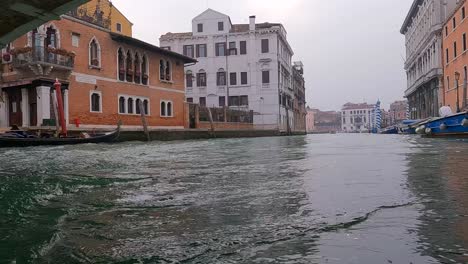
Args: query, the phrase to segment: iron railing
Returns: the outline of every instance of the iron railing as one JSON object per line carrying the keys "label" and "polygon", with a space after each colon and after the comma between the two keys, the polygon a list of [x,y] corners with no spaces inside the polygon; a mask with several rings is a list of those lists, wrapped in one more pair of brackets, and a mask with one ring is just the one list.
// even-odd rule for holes
{"label": "iron railing", "polygon": [[15,54],[13,58],[13,67],[19,67],[32,64],[50,64],[56,66],[61,66],[67,68],[74,68],[74,57],[70,55],[59,54],[56,52],[50,52],[45,48],[39,47],[41,48],[33,48],[29,51],[24,53]]}

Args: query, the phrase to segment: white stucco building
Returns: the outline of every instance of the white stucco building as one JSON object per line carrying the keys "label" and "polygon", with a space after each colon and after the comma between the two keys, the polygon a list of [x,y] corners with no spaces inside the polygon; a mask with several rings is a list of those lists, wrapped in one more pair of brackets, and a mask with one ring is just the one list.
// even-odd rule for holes
{"label": "white stucco building", "polygon": [[343,106],[341,113],[342,113],[342,131],[346,133],[357,133],[368,132],[372,130],[374,122],[375,116],[374,114],[375,110],[375,105],[364,103],[358,104],[348,103]]}
{"label": "white stucco building", "polygon": [[192,20],[192,32],[178,33],[168,33],[160,37],[160,46],[197,59],[199,63],[186,67],[186,95],[187,101],[213,107],[222,107],[228,105],[232,108],[242,108],[254,110],[254,123],[257,128],[272,129],[278,129],[282,131],[290,131],[295,123],[293,108],[295,98],[292,83],[292,61],[293,52],[287,40],[287,32],[281,23],[256,23],[255,15],[249,18],[250,24],[232,24],[230,17],[213,10],[209,9]]}
{"label": "white stucco building", "polygon": [[439,98],[443,83],[440,78],[443,78],[442,51],[442,35],[445,34],[443,27],[448,15],[452,13],[456,6],[458,0],[414,0],[409,12],[403,24],[400,32],[405,35],[406,55],[405,69],[407,74],[407,89],[404,94],[408,99],[410,110],[411,118],[415,119],[420,118],[424,118],[438,115],[438,110],[441,106]]}

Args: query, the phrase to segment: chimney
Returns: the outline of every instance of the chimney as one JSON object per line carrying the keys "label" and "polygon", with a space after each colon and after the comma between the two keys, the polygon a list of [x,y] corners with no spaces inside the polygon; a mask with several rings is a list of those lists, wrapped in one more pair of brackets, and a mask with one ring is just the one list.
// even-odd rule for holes
{"label": "chimney", "polygon": [[250,16],[249,18],[250,22],[249,29],[250,31],[254,31],[256,28],[256,16]]}

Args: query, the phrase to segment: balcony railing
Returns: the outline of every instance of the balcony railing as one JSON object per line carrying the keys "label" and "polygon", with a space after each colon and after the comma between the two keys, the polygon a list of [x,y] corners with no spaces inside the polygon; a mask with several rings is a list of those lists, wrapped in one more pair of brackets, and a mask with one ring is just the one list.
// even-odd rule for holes
{"label": "balcony railing", "polygon": [[40,48],[31,48],[29,47],[19,51],[13,52],[13,66],[18,68],[23,66],[27,66],[33,64],[49,65],[57,67],[58,66],[62,68],[71,69],[74,67],[74,54],[65,50],[61,49],[55,49],[39,47]]}
{"label": "balcony railing", "polygon": [[99,9],[93,10],[88,10],[88,9],[84,7],[80,7],[70,12],[69,11],[68,15],[89,23],[108,29],[112,28],[111,27],[111,21],[109,18],[105,18],[104,16],[104,12]]}

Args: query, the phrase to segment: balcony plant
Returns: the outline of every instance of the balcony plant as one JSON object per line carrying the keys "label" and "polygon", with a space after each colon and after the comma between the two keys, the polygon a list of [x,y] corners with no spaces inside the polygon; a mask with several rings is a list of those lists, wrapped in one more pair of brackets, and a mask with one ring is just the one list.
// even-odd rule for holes
{"label": "balcony plant", "polygon": [[91,65],[93,66],[97,66],[95,67],[99,66],[99,60],[96,58],[95,58],[91,60]]}

